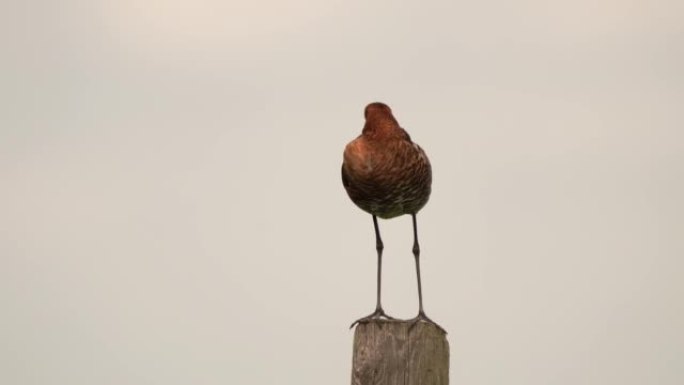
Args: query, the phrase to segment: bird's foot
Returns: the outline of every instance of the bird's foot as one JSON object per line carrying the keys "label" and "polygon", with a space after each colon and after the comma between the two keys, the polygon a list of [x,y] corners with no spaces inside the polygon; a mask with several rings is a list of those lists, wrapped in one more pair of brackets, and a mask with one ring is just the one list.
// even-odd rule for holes
{"label": "bird's foot", "polygon": [[387,315],[382,308],[376,308],[376,310],[371,314],[365,317],[361,318],[357,320],[353,323],[351,324],[350,329],[354,327],[357,324],[365,323],[369,322],[373,320],[398,320],[395,318]]}
{"label": "bird's foot", "polygon": [[446,330],[440,326],[440,325],[433,321],[421,310],[417,316],[414,318],[407,321],[411,323],[409,330],[415,326],[418,322],[425,322],[433,325],[446,334],[447,334]]}

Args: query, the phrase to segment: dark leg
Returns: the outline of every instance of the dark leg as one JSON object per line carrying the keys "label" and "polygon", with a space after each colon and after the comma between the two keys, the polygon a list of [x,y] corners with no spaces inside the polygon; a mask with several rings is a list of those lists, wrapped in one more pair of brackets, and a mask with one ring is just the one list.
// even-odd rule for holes
{"label": "dark leg", "polygon": [[419,257],[420,259],[420,249],[418,241],[417,231],[417,227],[416,214],[412,214],[413,227],[414,239],[413,252],[415,260],[417,279],[418,290],[419,304],[419,311],[418,316],[411,320],[413,323],[412,328],[418,322],[422,320],[423,321],[433,324],[441,330],[446,333],[446,332],[443,328],[426,316],[423,308],[422,291],[420,268]]}
{"label": "dark leg", "polygon": [[381,305],[381,283],[382,261],[382,254],[384,247],[380,235],[377,217],[373,214],[373,220],[376,238],[377,261],[377,289],[376,308],[373,313],[354,322],[350,327],[350,328],[359,323],[367,322],[374,319],[380,319],[384,317],[386,319],[393,320],[395,319],[387,315],[386,315]]}

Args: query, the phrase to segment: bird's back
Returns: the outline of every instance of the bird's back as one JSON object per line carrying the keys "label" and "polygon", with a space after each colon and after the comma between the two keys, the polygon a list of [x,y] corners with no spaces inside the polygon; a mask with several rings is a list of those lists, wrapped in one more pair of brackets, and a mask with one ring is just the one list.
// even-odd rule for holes
{"label": "bird's back", "polygon": [[344,161],[342,167],[342,178],[344,186],[351,200],[359,207],[365,211],[382,218],[390,218],[406,214],[416,214],[428,201],[431,191],[432,176],[430,163],[424,151],[417,144],[413,143],[407,133],[398,126],[392,135],[371,135],[364,133],[347,145],[344,152]]}

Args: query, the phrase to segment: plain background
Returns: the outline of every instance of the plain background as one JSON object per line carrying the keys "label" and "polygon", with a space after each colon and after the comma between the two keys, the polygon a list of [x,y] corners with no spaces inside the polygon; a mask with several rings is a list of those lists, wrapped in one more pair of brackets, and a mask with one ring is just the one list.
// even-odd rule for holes
{"label": "plain background", "polygon": [[[419,216],[426,311],[449,331],[452,384],[644,384],[677,385],[684,383],[684,203],[684,4],[680,1],[611,0],[547,1],[215,1],[211,0],[11,1],[0,4],[0,182],[0,384],[348,384],[350,377],[352,335],[348,324],[374,307],[375,252],[371,217],[350,203],[339,180],[343,146],[362,129],[364,105],[375,100],[389,103],[401,124],[428,153],[434,167],[434,195]],[[389,314],[409,318],[417,312],[409,216],[381,222],[385,242],[384,303]]]}

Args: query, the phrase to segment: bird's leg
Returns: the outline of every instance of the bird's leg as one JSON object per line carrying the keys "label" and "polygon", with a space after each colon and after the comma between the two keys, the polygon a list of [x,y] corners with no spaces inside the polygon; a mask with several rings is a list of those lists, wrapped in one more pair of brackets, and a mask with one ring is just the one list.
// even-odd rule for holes
{"label": "bird's leg", "polygon": [[386,316],[381,304],[381,289],[382,255],[384,246],[380,236],[379,228],[376,215],[373,215],[373,220],[376,238],[377,264],[377,289],[376,308],[373,313],[354,322],[350,327],[351,328],[358,323],[363,323],[371,320],[384,318],[390,320],[396,319],[387,315]]}
{"label": "bird's leg", "polygon": [[446,331],[439,325],[426,316],[423,308],[422,291],[420,268],[419,258],[420,256],[420,249],[418,241],[417,231],[417,227],[416,214],[412,214],[414,238],[413,252],[415,260],[417,279],[418,290],[419,304],[419,312],[417,316],[409,321],[412,322],[411,329],[417,322],[422,321],[430,323],[434,325],[441,330],[446,333]]}

